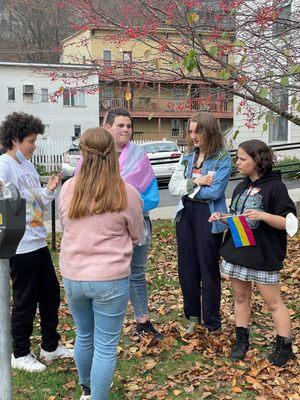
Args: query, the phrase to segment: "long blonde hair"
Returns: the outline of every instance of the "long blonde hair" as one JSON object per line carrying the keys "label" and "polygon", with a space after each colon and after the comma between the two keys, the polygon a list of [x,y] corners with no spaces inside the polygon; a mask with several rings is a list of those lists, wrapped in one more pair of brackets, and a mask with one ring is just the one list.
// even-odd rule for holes
{"label": "long blonde hair", "polygon": [[127,207],[127,199],[124,182],[120,176],[118,158],[114,146],[114,142],[113,138],[109,132],[103,128],[92,128],[85,131],[81,137],[79,146],[82,153],[83,161],[79,174],[76,179],[73,196],[71,202],[68,214],[69,218],[76,219],[89,215],[110,212],[119,212]]}

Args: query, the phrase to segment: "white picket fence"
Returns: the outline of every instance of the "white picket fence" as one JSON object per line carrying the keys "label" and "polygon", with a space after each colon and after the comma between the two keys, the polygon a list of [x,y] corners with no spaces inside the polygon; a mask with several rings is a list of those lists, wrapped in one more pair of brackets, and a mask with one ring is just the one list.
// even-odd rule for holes
{"label": "white picket fence", "polygon": [[36,144],[37,147],[33,156],[31,160],[35,166],[39,166],[43,167],[47,172],[58,171],[61,169],[63,160],[63,154],[69,149],[73,139],[67,137],[57,138],[52,138],[48,137],[46,138],[42,138],[38,137]]}
{"label": "white picket fence", "polygon": [[[42,137],[43,138],[38,137],[36,144],[37,148],[31,160],[35,166],[39,166],[43,168],[46,172],[60,171],[62,166],[64,153],[69,149],[72,143],[72,139],[68,137],[55,138],[49,137],[46,138]],[[135,143],[140,144],[150,142],[153,140],[136,140]],[[182,151],[186,148],[183,146],[179,146],[181,151]]]}

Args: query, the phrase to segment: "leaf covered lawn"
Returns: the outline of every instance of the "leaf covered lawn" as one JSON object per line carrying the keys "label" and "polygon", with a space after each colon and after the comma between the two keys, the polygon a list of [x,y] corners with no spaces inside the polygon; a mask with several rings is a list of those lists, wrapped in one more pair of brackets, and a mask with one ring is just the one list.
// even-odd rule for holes
{"label": "leaf covered lawn", "polygon": [[[299,304],[300,284],[300,235],[289,240],[288,256],[282,275],[282,294],[291,314],[294,338],[294,350],[298,357],[283,368],[271,366],[265,358],[270,351],[275,332],[270,314],[255,290],[253,297],[253,310],[251,328],[251,348],[245,361],[232,362],[228,357],[233,338],[234,324],[232,294],[229,282],[224,280],[222,284],[222,333],[209,335],[204,328],[199,327],[195,335],[184,337],[183,333],[186,325],[182,310],[182,299],[177,276],[177,267],[176,244],[173,225],[168,221],[154,222],[153,245],[149,255],[148,266],[149,299],[151,318],[159,329],[167,335],[164,341],[156,342],[152,337],[144,337],[140,339],[134,335],[134,322],[131,307],[128,311],[120,344],[118,348],[118,361],[114,381],[109,400],[186,399],[211,399],[300,400],[299,358],[300,346],[300,308]],[[79,399],[80,394],[74,362],[56,361],[45,373],[33,374],[17,371],[13,372],[14,400],[74,400]],[[62,336],[62,341],[68,346],[72,346],[75,334],[74,327],[62,290],[62,300],[59,330]],[[40,340],[37,320],[33,336],[34,350],[37,354]],[[57,266],[57,253],[53,257]]]}

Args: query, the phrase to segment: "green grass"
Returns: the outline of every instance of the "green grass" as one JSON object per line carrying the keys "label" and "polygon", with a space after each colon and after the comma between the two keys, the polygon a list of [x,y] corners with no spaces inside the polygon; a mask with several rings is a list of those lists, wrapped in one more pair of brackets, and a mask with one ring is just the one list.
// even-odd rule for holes
{"label": "green grass", "polygon": [[[288,398],[296,399],[298,387],[296,380],[298,372],[296,363],[289,364],[287,368],[280,369],[266,365],[264,359],[269,349],[268,345],[273,337],[273,327],[270,315],[263,306],[263,302],[255,291],[253,298],[254,314],[252,319],[251,334],[252,346],[249,357],[244,362],[232,363],[228,357],[234,328],[232,292],[228,281],[223,282],[222,298],[223,330],[221,334],[209,335],[201,326],[195,335],[185,339],[182,334],[186,325],[182,309],[182,299],[177,274],[177,260],[176,243],[173,224],[168,221],[158,221],[154,223],[153,244],[149,254],[148,269],[149,302],[152,321],[166,334],[166,339],[159,344],[150,338],[138,339],[134,334],[134,321],[131,308],[129,307],[120,344],[114,384],[109,396],[109,400],[132,399],[136,400],[159,399],[236,399],[243,400]],[[73,362],[57,361],[49,367],[47,371],[39,374],[32,374],[19,371],[13,371],[13,400],[79,400],[80,394],[76,369]],[[284,273],[286,279],[283,294],[285,300],[292,313],[296,343],[299,347],[299,263],[299,237],[290,240],[290,250]],[[74,326],[64,296],[63,287],[59,329],[63,342],[73,343],[75,333]],[[38,318],[35,324],[32,342],[34,352],[38,355],[40,339]],[[57,267],[58,259],[56,252],[52,257]],[[284,389],[284,397],[276,397]]]}

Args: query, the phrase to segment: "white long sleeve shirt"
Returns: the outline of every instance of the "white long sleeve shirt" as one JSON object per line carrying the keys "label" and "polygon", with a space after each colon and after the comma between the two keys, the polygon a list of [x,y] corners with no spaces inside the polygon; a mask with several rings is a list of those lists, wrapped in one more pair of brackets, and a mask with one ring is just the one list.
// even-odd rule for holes
{"label": "white long sleeve shirt", "polygon": [[54,199],[56,193],[50,191],[46,188],[41,187],[39,176],[32,163],[27,160],[20,163],[8,155],[5,154],[0,157],[0,179],[4,184],[9,182],[14,184],[18,189],[22,198],[26,200],[26,231],[17,248],[16,254],[21,254],[34,251],[46,246],[46,240],[47,233],[44,225],[43,214],[46,205]]}

